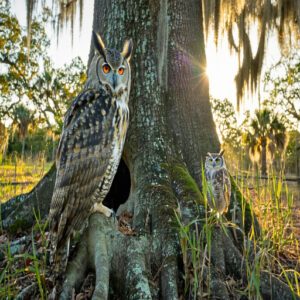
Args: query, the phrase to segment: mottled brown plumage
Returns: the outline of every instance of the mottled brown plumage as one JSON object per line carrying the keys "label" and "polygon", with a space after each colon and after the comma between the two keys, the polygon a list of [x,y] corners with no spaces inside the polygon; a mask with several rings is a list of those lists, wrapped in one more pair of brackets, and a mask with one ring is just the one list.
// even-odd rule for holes
{"label": "mottled brown plumage", "polygon": [[[69,238],[73,230],[79,230],[84,222],[92,212],[98,211],[110,217],[111,211],[101,204],[109,190],[120,161],[129,121],[128,99],[130,88],[130,70],[129,61],[132,48],[131,40],[126,42],[122,53],[115,50],[106,49],[100,37],[94,33],[95,46],[97,50],[91,64],[88,74],[88,79],[83,92],[75,99],[65,116],[63,130],[58,148],[56,161],[57,173],[55,186],[49,214],[51,253],[55,276],[63,274],[67,262]],[[109,53],[115,53],[111,62]],[[115,60],[119,52],[119,64]]]}
{"label": "mottled brown plumage", "polygon": [[222,215],[222,214],[227,212],[230,202],[231,190],[231,186],[230,177],[226,167],[225,160],[223,156],[223,150],[219,153],[208,153],[205,162],[205,172],[208,190],[207,195],[208,204],[211,209],[217,212],[218,216]]}

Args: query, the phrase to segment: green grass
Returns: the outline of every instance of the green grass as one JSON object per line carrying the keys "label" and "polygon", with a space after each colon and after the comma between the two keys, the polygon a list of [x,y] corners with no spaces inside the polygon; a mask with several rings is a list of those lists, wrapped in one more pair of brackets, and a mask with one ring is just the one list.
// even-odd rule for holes
{"label": "green grass", "polygon": [[[287,183],[271,175],[267,181],[258,179],[236,179],[236,184],[243,193],[241,206],[244,217],[247,203],[249,201],[251,211],[257,216],[261,229],[261,235],[257,238],[254,233],[254,225],[248,234],[243,232],[243,255],[245,259],[247,274],[247,287],[242,284],[231,279],[231,293],[237,295],[244,295],[251,299],[261,299],[260,290],[260,272],[264,270],[284,280],[289,286],[295,295],[300,295],[299,277],[300,279],[299,224],[293,222],[299,218],[299,209],[295,204],[293,196],[289,191]],[[210,277],[212,233],[216,224],[227,234],[228,227],[236,226],[222,218],[218,219],[215,214],[208,212],[206,195],[209,188],[202,173],[203,191],[202,197],[206,207],[205,219],[196,219],[188,224],[182,224],[180,214],[176,213],[176,217],[179,228],[179,234],[185,274],[185,295],[192,295],[194,299],[210,298]],[[193,179],[184,174],[189,189],[192,183]],[[203,275],[206,271],[206,282],[203,281]],[[245,223],[245,218],[241,223]],[[198,229],[197,224],[201,224]]]}
{"label": "green grass", "polygon": [[[252,187],[244,187],[244,193],[248,199],[251,199],[252,208],[258,219],[261,226],[261,235],[259,239],[254,240],[254,244],[259,249],[256,253],[254,261],[251,263],[246,259],[249,280],[248,293],[251,297],[259,295],[259,270],[267,270],[275,275],[283,278],[295,294],[300,295],[299,284],[298,280],[299,276],[299,259],[300,255],[299,248],[299,229],[294,225],[294,220],[299,218],[299,212],[294,200],[293,196],[289,191],[287,183],[279,179],[274,176],[270,176],[267,180],[256,179]],[[249,248],[245,248],[245,256],[249,256]]]}
{"label": "green grass", "polygon": [[25,162],[18,160],[14,163],[8,164],[4,164],[0,165],[0,202],[4,202],[11,198],[20,194],[26,193],[30,191],[36,184],[47,172],[51,168],[52,163],[46,163],[42,160],[29,160]]}
{"label": "green grass", "polygon": [[[39,214],[35,212],[36,225],[32,228],[31,238],[23,248],[14,253],[14,246],[10,238],[3,233],[2,238],[6,239],[0,248],[4,260],[0,260],[0,299],[13,299],[27,286],[36,283],[37,287],[38,299],[46,299],[46,259],[47,241],[46,228],[47,224],[42,223]],[[53,163],[47,163],[43,160],[28,160],[25,162],[18,160],[9,164],[4,164],[0,165],[0,202],[4,202],[11,198],[20,194],[29,192],[48,171]],[[24,231],[23,236],[30,236],[30,233]]]}
{"label": "green grass", "polygon": [[[260,270],[265,270],[283,279],[295,294],[300,295],[300,285],[299,281],[300,275],[299,246],[300,230],[298,221],[300,209],[296,205],[295,200],[286,183],[274,176],[270,176],[267,181],[256,178],[235,179],[238,186],[242,192],[241,207],[243,217],[249,203],[251,212],[256,215],[261,227],[261,234],[259,238],[255,236],[253,227],[247,234],[243,232],[243,255],[245,259],[247,282],[246,286],[240,282],[227,278],[231,292],[239,296],[244,295],[251,299],[260,299]],[[210,298],[211,259],[212,239],[213,230],[217,224],[224,233],[228,235],[228,228],[236,226],[223,218],[217,218],[216,214],[208,211],[206,195],[208,188],[202,171],[203,182],[202,193],[198,188],[196,183],[189,175],[185,167],[177,166],[172,170],[180,177],[182,185],[186,187],[184,196],[188,198],[190,194],[197,203],[205,206],[205,216],[200,219],[196,219],[187,224],[182,224],[180,212],[176,212],[184,268],[185,294],[192,296],[196,299]],[[36,223],[31,234],[30,248],[17,255],[12,255],[12,244],[8,239],[4,251],[5,260],[0,263],[0,299],[14,299],[21,289],[29,283],[36,282],[39,299],[46,299],[46,255],[47,243],[46,224],[42,223],[37,212],[36,215]],[[19,163],[17,167],[20,174],[24,174],[23,178],[17,180],[33,180],[38,181],[49,168],[50,164],[46,166]],[[14,172],[14,166],[4,166],[1,172],[1,180],[12,180]],[[254,258],[250,258],[254,246]],[[243,218],[242,222],[243,224],[247,221]]]}
{"label": "green grass", "polygon": [[20,250],[13,254],[13,247],[11,242],[8,238],[4,247],[0,247],[4,255],[4,260],[0,262],[0,299],[15,299],[18,294],[26,287],[34,283],[37,285],[36,293],[38,293],[38,299],[47,299],[46,276],[46,266],[47,268],[46,260],[47,238],[46,231],[47,223],[42,223],[38,213],[34,212],[36,219],[36,224],[33,228],[31,234],[31,241],[24,246],[24,251]]}

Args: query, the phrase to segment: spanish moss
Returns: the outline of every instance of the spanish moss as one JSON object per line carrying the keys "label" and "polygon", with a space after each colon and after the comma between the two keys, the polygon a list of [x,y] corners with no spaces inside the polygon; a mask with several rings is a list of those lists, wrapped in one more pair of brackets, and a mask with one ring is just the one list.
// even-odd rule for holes
{"label": "spanish moss", "polygon": [[[230,46],[237,54],[239,62],[239,70],[236,76],[237,100],[239,104],[246,90],[252,93],[257,90],[260,78],[264,56],[267,37],[269,33],[276,32],[282,51],[296,42],[299,37],[300,17],[300,2],[297,0],[276,0],[278,1],[266,0],[262,1],[258,0],[249,1],[241,0],[202,0],[203,6],[205,30],[207,38],[212,25],[214,33],[216,46],[220,35],[226,35]],[[257,37],[258,45],[257,49],[253,49],[250,38],[250,32],[253,31],[253,24],[256,24],[258,28],[257,33]],[[237,30],[238,42],[234,38],[234,31]]]}
{"label": "spanish moss", "polygon": [[[239,0],[199,0],[199,6],[202,3],[204,33],[207,39],[212,30],[216,47],[221,36],[227,37],[231,51],[237,53],[239,65],[239,69],[235,79],[236,81],[238,107],[246,91],[253,93],[257,90],[260,78],[268,34],[276,31],[282,51],[285,51],[287,45],[291,46],[296,41],[299,36],[300,18],[300,0],[255,0],[251,1]],[[79,17],[80,29],[82,24],[84,0],[53,0],[54,5],[58,10],[57,19],[53,23],[55,27],[58,38],[62,28],[69,23],[73,42],[75,17],[79,9]],[[28,44],[30,44],[30,35],[32,16],[34,8],[39,1],[43,3],[45,0],[27,0],[27,10]],[[253,30],[253,23],[258,27],[257,34],[258,47],[254,50],[250,38],[250,34]],[[235,33],[239,37],[235,40]]]}

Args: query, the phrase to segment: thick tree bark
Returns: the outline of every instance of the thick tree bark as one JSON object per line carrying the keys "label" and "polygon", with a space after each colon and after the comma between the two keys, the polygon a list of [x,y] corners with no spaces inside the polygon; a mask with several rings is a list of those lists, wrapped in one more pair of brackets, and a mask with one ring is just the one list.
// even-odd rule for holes
{"label": "thick tree bark", "polygon": [[[117,230],[114,221],[96,213],[89,218],[89,224],[68,266],[61,299],[71,298],[73,288],[78,289],[89,270],[94,270],[96,277],[93,299],[145,299],[178,299],[183,292],[183,277],[189,278],[189,271],[190,252],[184,252],[180,245],[179,231],[174,212],[178,213],[180,222],[185,226],[198,219],[190,229],[191,233],[196,235],[203,230],[207,213],[199,198],[173,169],[176,163],[191,174],[197,185],[201,187],[202,164],[205,153],[219,151],[219,143],[213,121],[208,92],[208,83],[205,73],[205,64],[204,33],[202,23],[201,1],[133,0],[95,0],[94,17],[94,29],[102,34],[106,44],[120,48],[126,37],[132,37],[135,46],[132,61],[132,89],[130,99],[130,125],[124,151],[124,158],[130,173],[130,194],[126,202],[119,207],[118,216],[125,212],[132,214],[132,225],[134,229],[134,235],[126,235]],[[246,281],[246,266],[242,255],[243,239],[253,227],[258,235],[258,225],[247,203],[245,206],[241,194],[232,180],[233,188],[229,212],[226,217],[241,226],[241,231],[228,230],[227,234],[218,226],[212,231],[211,244],[211,260],[209,265],[204,265],[200,280],[210,287],[211,298],[229,299],[229,294],[225,282],[226,275]],[[289,293],[288,287],[281,283],[277,285],[285,292]],[[196,258],[205,257],[205,253],[200,252]]]}

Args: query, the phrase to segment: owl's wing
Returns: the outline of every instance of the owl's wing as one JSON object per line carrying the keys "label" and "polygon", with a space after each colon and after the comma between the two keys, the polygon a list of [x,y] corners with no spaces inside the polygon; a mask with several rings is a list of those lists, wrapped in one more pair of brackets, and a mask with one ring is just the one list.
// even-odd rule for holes
{"label": "owl's wing", "polygon": [[56,181],[49,214],[50,227],[52,235],[51,240],[52,248],[55,249],[65,243],[75,225],[83,221],[88,215],[93,204],[93,199],[92,195],[103,180],[104,174],[107,168],[111,153],[113,134],[112,124],[113,120],[113,114],[111,111],[109,96],[103,92],[92,90],[86,90],[77,97],[70,108],[67,112],[65,117],[64,126],[59,145],[56,159],[57,171]]}

